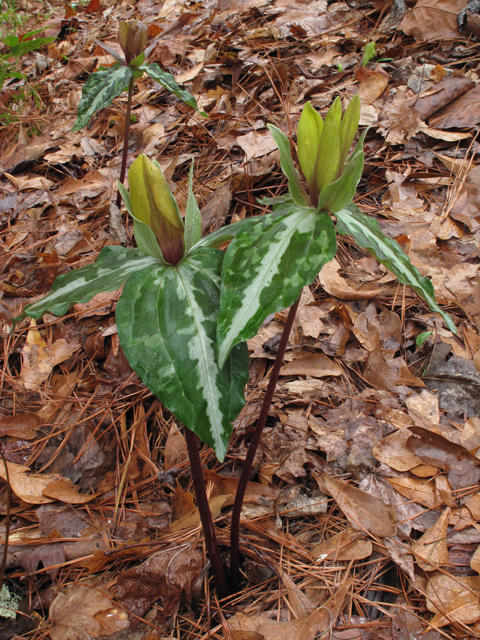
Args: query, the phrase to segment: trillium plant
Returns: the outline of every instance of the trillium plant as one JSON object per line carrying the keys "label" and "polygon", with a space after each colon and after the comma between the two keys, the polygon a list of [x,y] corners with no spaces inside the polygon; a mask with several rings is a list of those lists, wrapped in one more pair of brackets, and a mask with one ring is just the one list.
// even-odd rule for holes
{"label": "trillium plant", "polygon": [[[22,316],[41,317],[46,311],[61,316],[75,303],[85,303],[98,293],[125,286],[115,312],[120,343],[132,367],[151,390],[184,426],[198,506],[217,588],[221,598],[230,592],[220,557],[203,478],[197,439],[212,447],[221,463],[225,457],[234,422],[244,404],[244,389],[248,376],[247,340],[255,335],[267,315],[290,308],[263,404],[242,471],[232,515],[231,538],[231,583],[235,589],[238,583],[240,513],[255,454],[267,418],[302,288],[312,283],[323,265],[334,258],[336,251],[336,232],[350,235],[396,275],[400,283],[409,284],[441,316],[452,331],[456,330],[451,318],[437,307],[431,282],[420,275],[396,242],[384,236],[375,220],[361,213],[351,201],[363,171],[363,133],[349,157],[350,148],[358,130],[360,103],[358,95],[351,100],[343,116],[339,98],[334,101],[324,120],[309,103],[303,109],[297,132],[298,155],[304,182],[293,163],[288,138],[275,125],[268,126],[279,148],[282,169],[288,178],[289,189],[287,195],[262,201],[273,206],[272,213],[244,220],[201,238],[201,215],[193,191],[193,164],[189,176],[189,191],[184,221],[158,163],[140,155],[129,169],[129,192],[119,182],[119,188],[133,221],[137,249],[111,245],[103,249],[95,263],[58,277],[47,297],[26,307]],[[225,253],[217,247],[232,239]]]}
{"label": "trillium plant", "polygon": [[[131,111],[134,85],[135,81],[141,78],[145,73],[174,95],[194,109],[198,111],[198,106],[194,97],[186,91],[181,89],[175,80],[174,76],[162,70],[158,64],[145,62],[157,43],[154,41],[147,49],[148,27],[143,22],[137,20],[130,22],[120,22],[118,33],[118,40],[125,57],[123,59],[114,49],[103,43],[97,43],[116,60],[113,66],[107,68],[103,67],[90,75],[82,90],[82,97],[79,103],[77,113],[78,117],[72,131],[78,131],[87,125],[92,115],[108,106],[128,88],[128,94],[125,121],[123,152],[120,176],[120,182],[123,184],[125,178],[128,150]],[[120,192],[117,198],[117,205],[120,206]],[[204,117],[209,117],[203,112]]]}

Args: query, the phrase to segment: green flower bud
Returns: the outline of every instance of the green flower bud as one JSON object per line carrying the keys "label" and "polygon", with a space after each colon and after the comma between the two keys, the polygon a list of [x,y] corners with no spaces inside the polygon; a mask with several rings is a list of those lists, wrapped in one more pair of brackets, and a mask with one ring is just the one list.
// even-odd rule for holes
{"label": "green flower bud", "polygon": [[184,251],[184,225],[176,202],[172,194],[159,164],[155,161],[150,161],[143,153],[132,164],[128,172],[131,204],[135,218],[146,224],[153,230],[165,260],[169,263],[175,265],[182,259]]}
{"label": "green flower bud", "polygon": [[297,134],[298,155],[301,168],[308,182],[308,190],[313,205],[317,206],[322,190],[336,181],[341,177],[346,167],[346,163],[350,148],[358,128],[360,115],[360,99],[357,95],[352,98],[342,118],[341,100],[337,97],[331,106],[324,121],[308,101],[302,112],[298,127]]}
{"label": "green flower bud", "polygon": [[144,51],[148,37],[148,27],[141,21],[136,20],[132,22],[121,22],[119,26],[118,37],[120,45],[125,55],[126,64],[128,65]]}

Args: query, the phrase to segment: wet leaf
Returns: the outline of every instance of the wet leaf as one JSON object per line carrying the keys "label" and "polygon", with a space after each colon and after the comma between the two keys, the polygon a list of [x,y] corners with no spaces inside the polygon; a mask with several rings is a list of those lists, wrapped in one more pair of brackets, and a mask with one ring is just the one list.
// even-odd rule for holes
{"label": "wet leaf", "polygon": [[272,620],[268,620],[261,616],[252,616],[250,617],[240,613],[235,615],[227,621],[228,627],[231,634],[232,640],[312,640],[312,638],[321,637],[329,628],[331,624],[330,613],[326,608],[320,608],[310,615],[301,619],[282,622],[277,622]]}
{"label": "wet leaf", "polygon": [[116,607],[112,600],[99,590],[86,585],[74,583],[68,587],[65,593],[60,592],[56,596],[50,608],[49,616],[50,628],[50,633],[52,640],[89,640],[93,637],[110,635],[129,626],[128,617],[124,611]]}
{"label": "wet leaf", "polygon": [[142,617],[154,602],[161,600],[163,608],[163,616],[166,618],[179,601],[183,593],[190,602],[193,582],[197,579],[203,567],[203,554],[188,545],[182,545],[156,553],[140,566],[133,567],[122,572],[118,579],[118,599],[126,610],[135,615]]}

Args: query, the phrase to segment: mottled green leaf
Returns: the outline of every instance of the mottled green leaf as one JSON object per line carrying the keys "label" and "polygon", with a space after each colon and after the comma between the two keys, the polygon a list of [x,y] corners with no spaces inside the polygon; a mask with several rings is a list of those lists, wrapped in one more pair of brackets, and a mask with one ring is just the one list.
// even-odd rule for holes
{"label": "mottled green leaf", "polygon": [[[159,83],[171,93],[194,109],[198,111],[198,106],[194,97],[188,92],[181,89],[175,80],[174,76],[162,70],[158,64],[154,63],[150,64],[144,64],[139,67],[139,70],[144,71],[153,79]],[[203,116],[208,117],[208,115],[200,112]]]}
{"label": "mottled green leaf", "polygon": [[194,164],[192,159],[188,180],[188,186],[189,186],[187,203],[186,207],[185,224],[185,251],[189,252],[192,247],[201,239],[201,213],[195,196],[193,190],[193,168]]}
{"label": "mottled green leaf", "polygon": [[152,257],[161,263],[166,264],[154,233],[152,229],[144,222],[135,217],[131,203],[129,191],[117,179],[117,185],[126,207],[127,211],[134,221],[134,235],[138,248],[144,253]]}
{"label": "mottled green leaf", "polygon": [[268,315],[290,306],[300,294],[302,288],[313,281],[324,264],[334,257],[336,250],[335,230],[329,215],[319,214],[312,208],[300,208],[295,205],[279,206],[275,213],[248,220],[227,249],[222,276],[222,288],[218,332],[219,360],[221,365],[235,344],[253,337],[261,324]]}
{"label": "mottled green leaf", "polygon": [[313,107],[310,102],[307,102],[302,111],[297,130],[297,146],[299,162],[307,182],[315,168],[316,160],[319,149],[323,126],[323,120],[321,116]]}
{"label": "mottled green leaf", "polygon": [[302,207],[307,207],[309,204],[308,198],[303,188],[298,170],[295,168],[291,154],[290,143],[286,135],[279,129],[273,125],[268,124],[268,127],[275,141],[279,150],[281,166],[282,170],[288,179],[289,191],[295,203]]}
{"label": "mottled green leaf", "polygon": [[429,279],[421,276],[417,268],[413,266],[408,258],[396,241],[385,236],[381,230],[377,220],[362,213],[352,202],[348,207],[336,212],[337,224],[337,229],[340,234],[352,236],[357,243],[368,251],[397,277],[400,283],[411,286],[417,294],[427,302],[431,310],[440,314],[451,331],[457,334],[457,330],[450,315],[440,309],[436,302],[433,285]]}
{"label": "mottled green leaf", "polygon": [[79,103],[77,113],[77,120],[72,131],[78,131],[88,124],[88,122],[93,114],[110,105],[114,99],[120,95],[128,86],[133,76],[134,71],[129,67],[116,62],[111,68],[101,68],[96,72],[90,75],[82,89],[82,97]]}
{"label": "mottled green leaf", "polygon": [[44,313],[49,312],[58,316],[64,315],[73,304],[89,302],[97,294],[102,292],[113,291],[121,287],[130,276],[137,271],[156,263],[151,257],[147,256],[137,249],[128,248],[120,246],[106,246],[100,253],[96,262],[92,264],[59,276],[55,280],[49,293],[40,300],[27,306],[20,317],[15,319],[17,322],[28,315],[34,318],[40,318]]}
{"label": "mottled green leaf", "polygon": [[234,422],[244,404],[243,390],[248,378],[248,355],[245,344],[237,345],[222,369],[217,365],[216,332],[220,291],[220,280],[223,252],[210,248],[200,248],[193,252],[176,266],[152,265],[130,278],[117,305],[116,319],[121,345],[131,365],[150,389],[175,416],[178,420],[197,434],[202,441],[212,446],[219,460],[223,462]]}
{"label": "mottled green leaf", "polygon": [[362,174],[364,163],[363,143],[367,131],[364,131],[358,142],[341,175],[336,181],[324,187],[320,194],[318,206],[318,211],[329,211],[333,213],[342,209],[353,199],[357,186]]}
{"label": "mottled green leaf", "polygon": [[203,237],[196,243],[195,247],[205,246],[217,248],[226,242],[231,241],[247,222],[250,219],[244,219],[219,229],[210,234]]}

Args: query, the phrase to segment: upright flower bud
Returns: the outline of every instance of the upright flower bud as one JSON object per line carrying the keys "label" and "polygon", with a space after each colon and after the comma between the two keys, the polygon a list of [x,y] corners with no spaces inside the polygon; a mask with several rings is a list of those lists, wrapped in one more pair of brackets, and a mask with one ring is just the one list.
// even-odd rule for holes
{"label": "upright flower bud", "polygon": [[125,55],[126,64],[128,65],[144,51],[148,36],[148,27],[141,21],[136,20],[132,22],[121,22],[119,26],[118,37],[120,45]]}
{"label": "upright flower bud", "polygon": [[[342,118],[341,102],[338,96],[331,106],[324,120],[315,110],[309,102],[305,105],[299,122],[297,134],[298,155],[302,170],[308,182],[308,190],[312,204],[316,207],[319,203],[326,206],[344,199],[336,197],[335,190],[345,190],[347,179],[346,170],[350,176],[353,169],[352,160],[356,160],[355,169],[355,177],[358,172],[360,149],[356,149],[346,164],[347,159],[350,149],[358,128],[360,115],[360,99],[358,95],[352,98]],[[345,174],[345,180],[333,190],[333,185]],[[321,198],[322,191],[328,187],[328,197]],[[361,160],[363,168],[363,154]],[[347,189],[351,190],[350,183]]]}
{"label": "upright flower bud", "polygon": [[184,251],[184,225],[175,200],[172,194],[159,164],[155,161],[150,161],[143,153],[132,164],[128,172],[129,180],[131,205],[135,218],[148,225],[153,231],[166,262],[175,265],[182,259]]}

